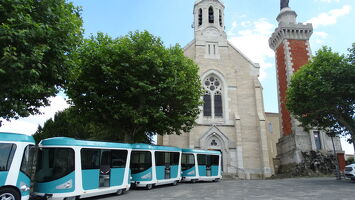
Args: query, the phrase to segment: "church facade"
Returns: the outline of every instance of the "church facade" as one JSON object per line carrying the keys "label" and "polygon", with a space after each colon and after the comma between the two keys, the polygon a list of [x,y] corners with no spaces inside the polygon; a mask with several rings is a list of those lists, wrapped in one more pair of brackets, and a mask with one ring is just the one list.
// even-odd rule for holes
{"label": "church facade", "polygon": [[[318,151],[327,154],[333,153],[333,147],[330,138],[323,132],[316,130],[305,132],[287,110],[284,103],[287,86],[291,76],[298,68],[307,63],[311,56],[309,41],[313,29],[311,24],[296,24],[296,13],[288,7],[288,1],[281,0],[281,11],[277,18],[279,25],[269,40],[270,47],[275,50],[279,105],[280,113],[264,113],[262,87],[258,79],[260,67],[241,52],[228,41],[224,29],[224,4],[218,0],[197,0],[194,6],[194,39],[184,47],[185,56],[191,58],[199,67],[200,80],[205,92],[201,98],[204,102],[200,109],[201,111],[192,130],[181,135],[170,135],[158,136],[158,145],[175,146],[185,148],[216,150],[222,152],[223,176],[228,175],[242,179],[261,179],[269,177],[276,173],[284,166],[289,166],[293,168],[298,164],[303,162],[302,152]],[[341,158],[342,152],[339,138],[335,138],[335,148]]]}
{"label": "church facade", "polygon": [[158,138],[158,144],[174,146],[185,148],[208,149],[221,151],[223,158],[223,173],[233,175],[243,179],[256,179],[268,177],[272,176],[272,160],[270,159],[266,131],[266,120],[264,109],[262,91],[262,87],[258,79],[259,73],[259,65],[253,62],[228,41],[224,28],[224,5],[218,0],[200,0],[195,3],[194,8],[194,29],[195,37],[184,49],[185,55],[195,61],[199,67],[199,73],[205,93],[203,97],[204,104],[201,108],[201,113],[196,121],[196,125],[190,132],[179,136],[175,135],[166,135]]}

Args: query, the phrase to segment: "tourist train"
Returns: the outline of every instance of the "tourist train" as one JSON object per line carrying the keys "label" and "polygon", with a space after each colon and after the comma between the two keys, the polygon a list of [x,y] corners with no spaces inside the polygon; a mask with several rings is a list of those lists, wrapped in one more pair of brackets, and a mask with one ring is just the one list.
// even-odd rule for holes
{"label": "tourist train", "polygon": [[193,182],[200,181],[214,181],[218,182],[222,177],[221,172],[222,174],[221,167],[221,152],[217,151],[211,151],[191,149],[182,149],[182,159],[181,163],[182,171],[182,181],[189,181]]}
{"label": "tourist train", "polygon": [[34,190],[34,196],[39,196],[54,199],[60,199],[73,200],[79,197],[83,198],[112,193],[122,194],[125,191],[129,190],[130,186],[130,172],[129,168],[131,152],[131,145],[118,143],[100,142],[77,140],[70,138],[58,137],[42,140],[38,146],[37,163],[36,168]]}
{"label": "tourist train", "polygon": [[13,200],[27,200],[30,196],[31,179],[33,184],[32,197],[61,200],[72,200],[113,193],[120,195],[131,188],[131,186],[151,189],[155,186],[167,184],[175,185],[181,181],[217,181],[222,178],[221,159],[221,153],[216,151],[185,149],[174,147],[160,146],[145,144],[128,144],[80,140],[63,137],[50,138],[43,140],[36,147],[33,137],[26,135],[0,132],[0,199]]}
{"label": "tourist train", "polygon": [[132,144],[132,157],[131,161],[132,179],[131,183],[137,187],[145,187],[150,190],[153,186],[159,185],[168,184],[176,185],[181,179],[181,154],[182,152],[180,148],[172,147],[161,146],[157,146],[145,144]]}
{"label": "tourist train", "polygon": [[0,132],[0,200],[28,200],[30,195],[31,176],[31,172],[33,164],[33,159],[35,156],[35,141],[32,136],[29,136],[20,134],[8,133]]}

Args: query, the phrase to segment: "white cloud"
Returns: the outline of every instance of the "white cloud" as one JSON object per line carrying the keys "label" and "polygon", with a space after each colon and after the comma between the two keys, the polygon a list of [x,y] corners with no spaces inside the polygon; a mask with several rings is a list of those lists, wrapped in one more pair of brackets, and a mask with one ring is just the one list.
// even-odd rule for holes
{"label": "white cloud", "polygon": [[328,37],[328,33],[324,32],[314,32],[312,39],[314,42],[320,45],[324,44],[325,41],[324,40]]}
{"label": "white cloud", "polygon": [[259,80],[264,80],[267,75],[265,70],[270,67],[272,67],[275,63],[267,62],[267,58],[271,58],[274,57],[274,52],[270,49],[268,44],[268,40],[270,36],[274,30],[274,24],[269,23],[266,19],[262,18],[255,21],[243,21],[239,23],[240,30],[236,31],[238,23],[234,22],[232,24],[232,28],[228,31],[229,41],[237,48],[249,58],[250,58],[252,62],[259,63],[261,68]]}
{"label": "white cloud", "polygon": [[3,125],[0,128],[0,132],[10,132],[21,133],[30,135],[36,132],[38,125],[43,125],[45,121],[51,118],[53,118],[55,113],[59,111],[61,111],[69,107],[69,104],[68,104],[63,96],[58,96],[54,97],[50,98],[51,105],[49,106],[40,108],[40,110],[43,114],[39,115],[35,115],[25,118],[21,118],[17,120],[11,120],[10,122],[6,121],[3,121]]}
{"label": "white cloud", "polygon": [[307,23],[312,23],[315,29],[316,27],[323,26],[332,25],[337,23],[337,19],[342,16],[349,14],[352,9],[353,8],[349,5],[345,5],[341,8],[339,9],[335,9],[328,11],[330,12],[322,13],[316,17],[313,18],[307,21]]}

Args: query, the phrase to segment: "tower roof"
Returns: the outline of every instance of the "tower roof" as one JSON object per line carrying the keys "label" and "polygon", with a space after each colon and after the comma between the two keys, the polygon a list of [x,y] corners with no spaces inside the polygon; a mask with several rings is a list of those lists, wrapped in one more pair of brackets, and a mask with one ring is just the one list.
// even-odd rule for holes
{"label": "tower roof", "polygon": [[[195,1],[195,5],[196,5],[204,1],[207,1],[205,0],[197,0]],[[222,0],[208,0],[211,1],[217,1],[221,3],[223,5],[224,5],[224,1]]]}

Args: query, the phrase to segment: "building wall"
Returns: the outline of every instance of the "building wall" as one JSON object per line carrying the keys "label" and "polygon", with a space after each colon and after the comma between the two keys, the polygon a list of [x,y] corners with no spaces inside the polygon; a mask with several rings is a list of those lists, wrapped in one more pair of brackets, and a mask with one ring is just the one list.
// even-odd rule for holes
{"label": "building wall", "polygon": [[[266,119],[266,124],[267,136],[269,155],[269,160],[271,164],[272,169],[274,173],[276,172],[275,167],[275,165],[278,165],[278,164],[275,160],[277,156],[277,149],[276,145],[281,136],[280,127],[280,114],[278,113],[267,113],[269,112],[265,113]],[[276,166],[277,169],[278,166]]]}

